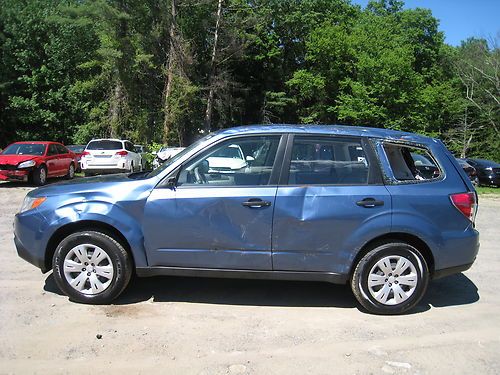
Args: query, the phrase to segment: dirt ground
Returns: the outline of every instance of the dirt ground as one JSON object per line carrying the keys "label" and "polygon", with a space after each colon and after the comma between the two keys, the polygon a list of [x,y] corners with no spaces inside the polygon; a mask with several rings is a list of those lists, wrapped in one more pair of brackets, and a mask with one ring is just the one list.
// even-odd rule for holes
{"label": "dirt ground", "polygon": [[370,315],[360,311],[348,287],[317,283],[161,277],[146,279],[135,279],[115,305],[98,307],[72,303],[58,291],[51,274],[44,274],[18,257],[13,243],[12,220],[29,188],[11,184],[0,184],[0,374],[100,373],[235,374],[500,374],[500,294],[497,287],[500,269],[499,233],[500,225],[500,199],[481,197],[477,225],[482,237],[478,260],[468,272],[432,282],[427,294],[413,314],[391,317]]}

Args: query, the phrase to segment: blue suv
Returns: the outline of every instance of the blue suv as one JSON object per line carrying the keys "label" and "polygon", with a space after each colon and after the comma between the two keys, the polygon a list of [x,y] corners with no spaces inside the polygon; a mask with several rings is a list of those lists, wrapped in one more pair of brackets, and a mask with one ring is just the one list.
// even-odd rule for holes
{"label": "blue suv", "polygon": [[350,285],[359,303],[371,313],[398,314],[413,308],[425,293],[429,280],[468,269],[475,259],[479,246],[479,237],[474,225],[478,197],[469,179],[441,141],[414,134],[373,128],[334,126],[269,125],[232,128],[209,134],[170,159],[154,171],[89,178],[55,184],[29,192],[15,220],[15,242],[19,256],[46,272],[52,269],[59,288],[74,301],[95,304],[109,303],[123,292],[134,272],[139,276],[167,275],[325,281]]}

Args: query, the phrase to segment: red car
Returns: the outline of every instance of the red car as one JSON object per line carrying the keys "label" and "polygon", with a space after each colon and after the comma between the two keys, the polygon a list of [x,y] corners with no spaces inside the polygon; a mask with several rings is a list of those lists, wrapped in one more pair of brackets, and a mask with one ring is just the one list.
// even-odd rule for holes
{"label": "red car", "polygon": [[0,181],[4,180],[13,181],[30,181],[37,185],[44,185],[48,177],[64,177],[73,178],[77,164],[76,156],[63,145],[56,142],[17,142],[9,145],[0,153]]}

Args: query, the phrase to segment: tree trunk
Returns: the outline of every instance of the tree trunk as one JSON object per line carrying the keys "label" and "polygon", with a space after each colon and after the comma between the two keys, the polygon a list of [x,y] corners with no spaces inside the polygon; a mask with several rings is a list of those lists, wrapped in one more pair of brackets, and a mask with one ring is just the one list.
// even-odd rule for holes
{"label": "tree trunk", "polygon": [[167,70],[165,81],[164,94],[164,104],[163,108],[164,112],[163,131],[163,139],[166,144],[170,130],[171,124],[169,104],[169,99],[171,94],[173,82],[175,65],[176,61],[175,53],[175,41],[177,6],[177,0],[171,0],[171,21],[169,34],[170,42],[168,59]]}
{"label": "tree trunk", "polygon": [[214,95],[215,76],[217,53],[219,33],[220,26],[222,15],[222,10],[223,0],[218,0],[218,3],[216,19],[216,25],[214,33],[214,41],[211,59],[209,74],[209,91],[207,99],[207,105],[205,113],[204,122],[204,129],[205,135],[211,131],[213,109]]}
{"label": "tree trunk", "polygon": [[110,106],[110,138],[121,138],[121,124],[123,120],[123,115],[124,97],[123,88],[120,80],[117,80],[114,86]]}

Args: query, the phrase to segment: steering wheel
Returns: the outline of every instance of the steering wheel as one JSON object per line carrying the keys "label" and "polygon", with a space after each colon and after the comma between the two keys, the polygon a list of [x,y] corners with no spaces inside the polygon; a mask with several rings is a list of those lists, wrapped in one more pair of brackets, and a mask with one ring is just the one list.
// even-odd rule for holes
{"label": "steering wheel", "polygon": [[206,177],[205,174],[208,173],[209,167],[208,161],[207,160],[203,160],[194,170],[195,183],[198,184],[207,184],[208,182]]}

